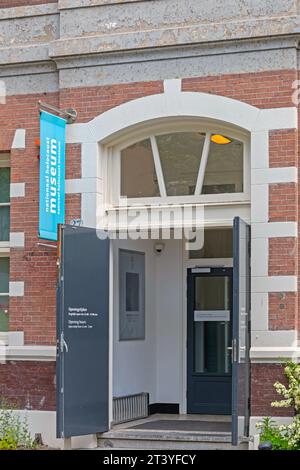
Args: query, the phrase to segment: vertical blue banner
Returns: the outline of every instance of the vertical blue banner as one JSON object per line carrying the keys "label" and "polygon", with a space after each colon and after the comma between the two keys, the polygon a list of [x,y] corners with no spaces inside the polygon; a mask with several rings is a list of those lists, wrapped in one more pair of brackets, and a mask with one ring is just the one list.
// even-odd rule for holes
{"label": "vertical blue banner", "polygon": [[42,111],[40,115],[40,184],[39,207],[39,237],[45,239],[57,241],[57,224],[65,224],[65,146],[66,120],[46,112]]}

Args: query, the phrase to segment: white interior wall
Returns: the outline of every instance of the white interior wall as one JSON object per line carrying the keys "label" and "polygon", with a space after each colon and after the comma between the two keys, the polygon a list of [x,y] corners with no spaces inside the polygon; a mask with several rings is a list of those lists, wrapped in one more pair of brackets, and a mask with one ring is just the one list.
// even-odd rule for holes
{"label": "white interior wall", "polygon": [[[142,392],[150,392],[150,403],[180,403],[182,387],[183,356],[182,351],[183,340],[182,333],[182,240],[166,240],[163,252],[158,256],[154,251],[154,242],[150,240],[119,240],[113,242],[113,265],[114,278],[113,301],[114,322],[113,335],[114,339],[113,352],[113,397]],[[145,294],[146,316],[146,339],[139,341],[119,341],[118,323],[119,319],[118,274],[118,252],[119,248],[127,249],[144,252],[146,257],[146,285]]]}
{"label": "white interior wall", "polygon": [[183,345],[183,319],[182,315],[183,305],[182,258],[182,240],[166,240],[163,253],[156,257],[156,312],[157,316],[156,325],[156,331],[157,339],[156,343],[157,365],[157,403],[180,403],[182,391],[183,357],[182,349]]}
{"label": "white interior wall", "polygon": [[[153,251],[153,242],[150,240],[117,240],[113,242],[113,276],[114,280],[113,293],[113,314],[114,318],[113,325],[113,395],[114,397],[143,392],[150,392],[150,402],[156,402],[156,331],[155,327],[156,319],[155,284],[155,255]],[[129,341],[119,341],[119,297],[118,274],[118,252],[119,248],[142,252],[145,252],[145,281],[146,285],[145,294],[145,328],[146,336],[145,340]]]}

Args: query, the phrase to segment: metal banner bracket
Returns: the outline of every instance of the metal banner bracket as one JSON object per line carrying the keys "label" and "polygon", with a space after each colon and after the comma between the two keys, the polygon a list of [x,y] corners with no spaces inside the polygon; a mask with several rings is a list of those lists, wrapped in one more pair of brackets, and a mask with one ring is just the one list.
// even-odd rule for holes
{"label": "metal banner bracket", "polygon": [[52,105],[43,102],[39,100],[38,103],[40,110],[44,109],[52,111],[58,114],[66,119],[68,124],[72,124],[76,121],[77,117],[77,112],[74,108],[69,108],[65,110],[61,110],[58,108]]}

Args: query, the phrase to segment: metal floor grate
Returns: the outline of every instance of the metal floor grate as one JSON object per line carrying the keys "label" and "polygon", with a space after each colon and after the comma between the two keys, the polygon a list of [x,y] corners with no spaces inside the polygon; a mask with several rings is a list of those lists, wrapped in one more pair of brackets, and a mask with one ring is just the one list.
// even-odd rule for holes
{"label": "metal floor grate", "polygon": [[120,397],[113,398],[113,424],[118,424],[139,419],[148,417],[149,413],[149,393],[141,393]]}

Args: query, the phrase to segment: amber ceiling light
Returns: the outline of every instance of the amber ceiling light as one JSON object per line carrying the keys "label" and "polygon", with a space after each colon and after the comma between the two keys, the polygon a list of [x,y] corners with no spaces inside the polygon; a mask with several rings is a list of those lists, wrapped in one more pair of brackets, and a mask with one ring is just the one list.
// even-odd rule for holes
{"label": "amber ceiling light", "polygon": [[217,144],[224,145],[231,143],[231,140],[228,138],[222,135],[218,134],[213,134],[211,137],[211,141]]}

